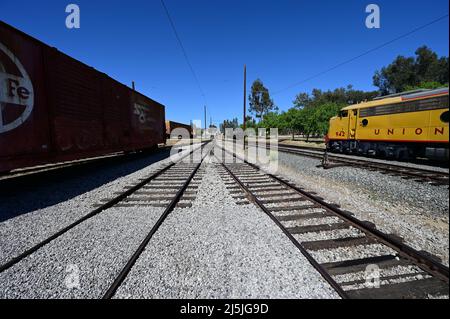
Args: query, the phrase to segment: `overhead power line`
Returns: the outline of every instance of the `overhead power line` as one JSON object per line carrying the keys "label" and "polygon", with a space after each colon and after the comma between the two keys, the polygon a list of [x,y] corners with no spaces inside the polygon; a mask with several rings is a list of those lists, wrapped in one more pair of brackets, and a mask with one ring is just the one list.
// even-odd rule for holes
{"label": "overhead power line", "polygon": [[321,76],[342,66],[352,62],[375,51],[376,51],[393,43],[414,33],[419,31],[444,19],[448,17],[448,13],[432,21],[418,27],[412,30],[397,37],[375,47],[356,56],[327,69],[311,76],[301,81],[295,83],[291,85],[275,92],[271,95],[275,95],[295,87],[299,85]]}
{"label": "overhead power line", "polygon": [[172,18],[166,5],[165,4],[164,0],[161,0],[161,3],[164,10],[166,14],[172,29],[174,33],[182,52],[192,74],[198,87],[205,104],[207,104],[206,101],[206,97],[203,90],[199,80],[193,67],[189,59],[180,37],[178,33]]}

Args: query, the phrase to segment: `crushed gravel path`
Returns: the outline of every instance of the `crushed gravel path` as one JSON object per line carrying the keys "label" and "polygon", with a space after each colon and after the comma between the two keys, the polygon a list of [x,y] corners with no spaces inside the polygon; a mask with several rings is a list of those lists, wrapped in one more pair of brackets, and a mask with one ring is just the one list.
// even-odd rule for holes
{"label": "crushed gravel path", "polygon": [[433,254],[440,258],[445,265],[449,265],[449,194],[447,186],[434,186],[419,183],[396,176],[390,176],[375,172],[353,167],[338,167],[326,170],[320,167],[320,160],[279,152],[277,156],[279,160],[277,174],[289,179],[302,188],[316,193],[327,201],[340,205],[342,209],[350,211],[360,220],[366,220],[376,224],[377,228],[387,233],[402,237],[409,245],[418,250],[424,250]]}
{"label": "crushed gravel path", "polygon": [[[63,228],[89,213],[103,200],[114,197],[115,193],[124,191],[128,187],[137,184],[141,178],[150,175],[158,169],[170,162],[170,158],[164,159],[158,154],[99,169],[94,172],[90,171],[84,175],[47,181],[43,181],[39,184],[32,187],[24,187],[19,191],[15,191],[11,194],[0,194],[0,215],[3,219],[0,224],[0,264],[4,263]],[[10,216],[6,219],[2,217]]]}
{"label": "crushed gravel path", "polygon": [[229,194],[214,165],[205,164],[206,173],[200,186],[198,195],[191,208],[174,210],[152,239],[144,252],[117,293],[115,298],[339,298],[336,294],[269,217],[252,205],[238,206]]}
{"label": "crushed gravel path", "polygon": [[101,298],[151,228],[162,213],[164,209],[136,207],[132,208],[111,208],[104,213],[96,216],[81,224],[39,250],[11,268],[0,274],[0,298],[37,298],[41,299],[56,298]]}

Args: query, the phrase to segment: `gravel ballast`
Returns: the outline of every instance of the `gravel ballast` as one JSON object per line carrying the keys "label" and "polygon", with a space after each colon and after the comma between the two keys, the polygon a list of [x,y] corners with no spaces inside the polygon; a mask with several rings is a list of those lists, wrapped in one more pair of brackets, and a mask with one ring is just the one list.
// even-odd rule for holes
{"label": "gravel ballast", "polygon": [[[194,298],[271,298],[328,299],[340,298],[276,224],[261,210],[248,202],[230,178],[220,177],[224,172],[214,157],[208,155],[180,203],[158,229],[113,298]],[[151,197],[148,192],[160,187],[180,186],[182,181],[168,171],[169,180],[158,179],[117,206],[102,212],[67,232],[0,274],[0,298],[101,298],[165,209],[156,205],[168,204],[168,198]],[[403,237],[408,244],[418,250],[425,250],[440,257],[448,265],[449,232],[448,223],[448,187],[433,186],[352,167],[338,167],[326,170],[319,167],[320,160],[279,152],[279,167],[276,174],[291,181],[307,191],[315,192],[327,202],[339,204],[342,210],[353,212],[356,218],[373,222],[381,231]],[[101,203],[148,176],[170,161],[149,157],[100,171],[96,174],[50,183],[37,191],[29,190],[23,195],[7,197],[0,202],[0,210],[8,210],[10,216],[0,221],[0,265],[91,211]],[[357,249],[345,247],[314,251],[310,254],[320,263],[334,262],[349,259],[396,254],[391,248],[375,243]],[[294,235],[299,241],[311,241],[343,237],[358,237],[362,235],[358,230],[351,228]],[[281,223],[286,227],[322,224],[331,225],[343,222],[334,216],[320,216],[300,221],[285,220]],[[291,193],[273,197],[285,200],[288,206],[297,206],[306,203]],[[260,187],[256,193],[265,195],[268,208],[279,205],[270,201],[272,192]],[[337,276],[339,283],[363,278],[361,273]],[[402,266],[382,273],[386,275],[409,273],[410,269]],[[253,175],[253,169],[242,170],[244,182],[255,182],[246,175]],[[288,209],[276,212],[277,217],[296,213]],[[310,208],[303,213],[324,212],[322,208]],[[348,289],[361,288],[358,283],[348,285]],[[261,174],[260,181],[270,181]],[[186,173],[193,165],[181,170]],[[57,200],[50,199],[56,193]]]}
{"label": "gravel ballast", "polygon": [[[341,158],[346,159],[353,159],[373,162],[377,163],[393,165],[408,168],[412,168],[423,169],[431,171],[442,172],[448,172],[448,168],[436,166],[430,164],[428,165],[403,161],[398,161],[390,159],[391,160],[364,156],[354,155],[350,155],[330,152],[329,155],[333,157]],[[323,155],[324,149],[320,151],[316,151],[307,149],[301,149],[301,151],[313,154],[318,154]],[[280,147],[289,148],[289,145],[281,143],[279,145]],[[291,148],[293,151],[298,150],[295,148]],[[445,166],[444,162],[442,165]]]}
{"label": "gravel ballast", "polygon": [[11,268],[0,274],[0,298],[37,298],[41,299],[56,298],[101,298],[141,242],[165,209],[155,208],[129,207],[131,208],[112,208],[103,213],[88,220],[39,250]]}
{"label": "gravel ballast", "polygon": [[138,183],[139,179],[149,176],[158,169],[169,163],[170,159],[163,159],[162,154],[158,154],[99,169],[94,172],[65,179],[61,178],[55,181],[41,183],[38,188],[26,188],[19,190],[12,195],[1,196],[0,209],[1,216],[12,216],[0,222],[0,264],[4,263],[36,244],[45,239],[89,213],[100,203],[106,199],[114,197],[118,192],[122,192],[129,187]]}
{"label": "gravel ballast", "polygon": [[151,241],[116,294],[115,298],[337,298],[337,295],[268,216],[252,205],[237,206],[230,195],[213,164],[205,164],[206,172],[200,187],[198,195],[191,208],[173,210]]}
{"label": "gravel ballast", "polygon": [[372,222],[383,232],[396,235],[403,238],[407,244],[418,250],[424,250],[439,257],[445,265],[449,265],[449,199],[448,186],[434,186],[403,179],[397,176],[389,176],[376,172],[354,167],[337,167],[325,170],[319,166],[321,160],[280,152],[278,154],[279,160],[277,174],[287,178],[303,189],[316,193],[328,202],[340,205],[342,209],[354,213],[356,218]]}
{"label": "gravel ballast", "polygon": [[441,258],[444,264],[448,265],[449,259],[449,195],[447,186],[434,186],[423,184],[393,176],[389,176],[374,172],[357,168],[341,167],[325,170],[317,166],[320,161],[304,157],[282,153],[279,153],[279,173],[287,177],[309,191],[313,191],[327,200],[340,205],[342,209],[350,211],[360,220],[365,220],[375,223],[377,228],[389,234],[394,234],[405,239],[406,243],[418,250],[425,250]]}

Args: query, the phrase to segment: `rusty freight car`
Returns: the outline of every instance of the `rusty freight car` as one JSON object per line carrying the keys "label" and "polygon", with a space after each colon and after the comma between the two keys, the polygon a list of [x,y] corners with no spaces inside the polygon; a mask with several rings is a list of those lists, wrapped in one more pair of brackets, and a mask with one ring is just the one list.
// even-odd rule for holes
{"label": "rusty freight car", "polygon": [[181,134],[180,134],[177,136],[171,136],[174,130],[178,128],[185,129],[189,134],[189,138],[192,138],[193,136],[193,130],[191,126],[186,124],[176,122],[167,120],[165,123],[166,129],[166,138],[169,139],[172,137],[173,138],[181,138],[181,137],[185,138],[188,136],[181,136]]}
{"label": "rusty freight car", "polygon": [[74,59],[14,28],[0,21],[0,173],[19,168],[83,159],[119,152],[127,152],[153,148],[159,144],[165,142],[165,110],[164,106],[118,82],[106,75]]}

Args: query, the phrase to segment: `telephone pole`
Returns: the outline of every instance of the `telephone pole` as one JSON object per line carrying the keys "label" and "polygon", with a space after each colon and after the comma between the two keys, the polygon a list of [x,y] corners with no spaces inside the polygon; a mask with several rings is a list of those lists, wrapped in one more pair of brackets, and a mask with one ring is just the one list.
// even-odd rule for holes
{"label": "telephone pole", "polygon": [[205,125],[204,123],[205,129],[204,128],[205,139],[206,137],[207,120],[207,113],[206,104],[204,107],[204,117]]}
{"label": "telephone pole", "polygon": [[246,65],[244,65],[244,89],[243,106],[243,121],[244,139],[244,148],[245,150],[246,135],[245,137],[246,123]]}

